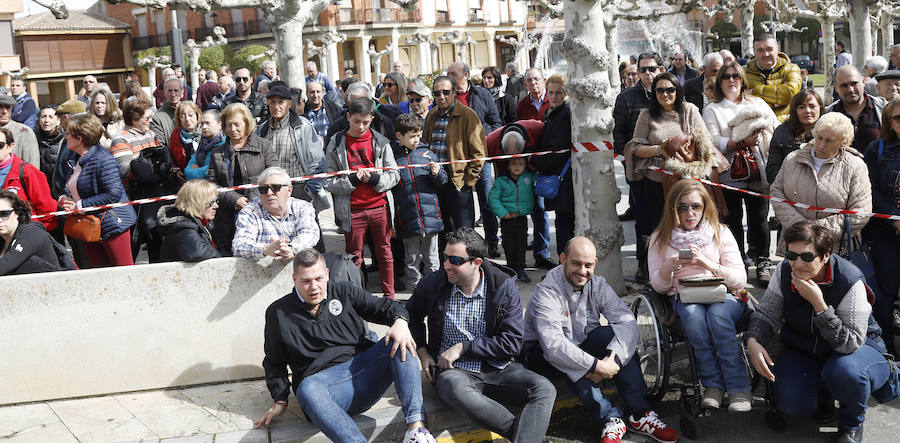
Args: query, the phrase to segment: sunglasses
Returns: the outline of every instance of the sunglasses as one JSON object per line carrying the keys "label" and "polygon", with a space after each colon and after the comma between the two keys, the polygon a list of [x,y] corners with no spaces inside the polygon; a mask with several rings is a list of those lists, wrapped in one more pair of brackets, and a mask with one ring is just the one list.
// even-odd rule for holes
{"label": "sunglasses", "polygon": [[219,198],[217,197],[206,204],[206,208],[207,206],[208,208],[219,203]]}
{"label": "sunglasses", "polygon": [[238,82],[249,82],[251,79],[248,77],[235,77],[235,81]]}
{"label": "sunglasses", "polygon": [[446,260],[450,262],[450,264],[454,265],[455,266],[459,266],[467,262],[473,261],[476,257],[468,257],[452,256],[448,255],[447,257],[446,255]]}
{"label": "sunglasses", "polygon": [[740,79],[740,74],[736,73],[726,73],[722,75],[722,79],[725,80],[729,80],[733,79],[735,80]]}
{"label": "sunglasses", "polygon": [[687,204],[677,204],[677,211],[680,213],[685,213],[689,210],[692,210],[693,212],[697,212],[702,210],[704,206],[698,203],[694,203],[689,205]]}
{"label": "sunglasses", "polygon": [[8,143],[4,141],[5,142],[0,142],[0,149],[1,149],[5,148],[8,144]]}
{"label": "sunglasses", "polygon": [[785,253],[785,258],[789,261],[795,261],[798,257],[804,261],[804,262],[811,263],[818,255],[811,252],[806,252],[799,254],[788,249]]}
{"label": "sunglasses", "polygon": [[0,219],[5,220],[9,218],[14,212],[13,208],[8,210],[0,210]]}
{"label": "sunglasses", "polygon": [[638,67],[641,73],[646,73],[648,72],[653,73],[657,71],[659,67],[657,66],[646,66],[642,67]]}
{"label": "sunglasses", "polygon": [[273,193],[277,193],[284,187],[290,186],[287,184],[273,184],[269,185],[259,185],[258,187],[260,194],[267,195],[270,189]]}
{"label": "sunglasses", "polygon": [[418,103],[423,101],[425,99],[421,97],[419,98],[410,98],[409,101],[411,103]]}
{"label": "sunglasses", "polygon": [[396,84],[391,82],[392,83],[386,82],[384,82],[382,83],[383,87],[392,87],[396,86]]}
{"label": "sunglasses", "polygon": [[668,94],[675,94],[677,90],[676,89],[675,87],[670,87],[666,88],[657,88],[655,89],[655,93],[659,95]]}
{"label": "sunglasses", "polygon": [[438,90],[436,89],[432,91],[434,96],[436,97],[441,96],[450,96],[453,91],[451,90]]}

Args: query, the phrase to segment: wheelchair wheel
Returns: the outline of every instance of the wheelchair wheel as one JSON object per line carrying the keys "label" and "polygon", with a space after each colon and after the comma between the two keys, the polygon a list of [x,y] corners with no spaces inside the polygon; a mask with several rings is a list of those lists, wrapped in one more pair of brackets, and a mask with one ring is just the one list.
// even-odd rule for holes
{"label": "wheelchair wheel", "polygon": [[647,295],[643,294],[638,294],[631,304],[631,309],[636,318],[639,331],[639,339],[636,352],[639,359],[641,370],[648,388],[648,397],[652,404],[657,402],[665,395],[668,376],[668,350],[667,333],[662,323],[661,313],[656,308]]}

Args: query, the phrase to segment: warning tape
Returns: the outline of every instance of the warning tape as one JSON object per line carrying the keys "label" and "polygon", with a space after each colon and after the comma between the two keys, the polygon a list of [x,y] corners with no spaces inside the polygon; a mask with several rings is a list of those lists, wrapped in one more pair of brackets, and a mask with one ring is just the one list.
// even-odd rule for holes
{"label": "warning tape", "polygon": [[[793,201],[719,183],[696,177],[685,176],[657,167],[652,166],[648,168],[671,176],[697,180],[705,184],[778,202],[805,209],[833,214],[847,214],[891,220],[900,220],[900,216],[876,213],[870,213],[852,210],[820,207]],[[573,143],[571,150],[565,149],[515,154],[509,154],[471,159],[455,160],[433,163],[440,165],[461,164],[473,162],[491,161],[572,152],[601,152],[614,150],[612,143],[608,141],[601,141],[606,150],[593,143]],[[90,212],[128,206],[147,204],[157,202],[174,200],[176,195],[161,196],[97,206],[68,211],[58,211],[32,216],[35,219]],[[345,175],[354,174],[356,170],[343,170],[341,171],[329,172],[291,178],[290,182],[301,182],[309,180]],[[388,170],[396,170],[420,167],[430,167],[432,164],[409,164],[411,165],[371,168],[364,168],[369,171]],[[257,188],[259,184],[254,183],[236,186],[218,188],[219,192]],[[622,155],[613,153],[613,158],[617,160],[625,160]]]}

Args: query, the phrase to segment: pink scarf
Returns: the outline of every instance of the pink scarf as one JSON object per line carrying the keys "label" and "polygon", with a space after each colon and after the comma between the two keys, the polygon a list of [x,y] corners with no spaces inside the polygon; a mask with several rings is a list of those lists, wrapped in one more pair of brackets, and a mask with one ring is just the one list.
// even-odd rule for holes
{"label": "pink scarf", "polygon": [[702,249],[712,243],[714,238],[714,231],[710,224],[704,218],[695,229],[687,231],[680,227],[673,228],[670,240],[669,245],[675,249],[691,249],[691,245],[695,245]]}

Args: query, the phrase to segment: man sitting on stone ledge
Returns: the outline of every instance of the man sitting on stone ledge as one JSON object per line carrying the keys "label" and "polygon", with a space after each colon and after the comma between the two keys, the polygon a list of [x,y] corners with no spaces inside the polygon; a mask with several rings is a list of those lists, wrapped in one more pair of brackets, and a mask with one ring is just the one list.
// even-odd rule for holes
{"label": "man sitting on stone ledge", "polygon": [[288,173],[281,167],[269,167],[260,173],[258,180],[260,197],[254,199],[241,210],[236,219],[236,231],[232,244],[233,256],[257,259],[267,256],[290,261],[299,250],[315,246],[319,242],[320,230],[315,218],[314,206],[309,202],[291,197],[292,187]]}
{"label": "man sitting on stone ledge", "polygon": [[[400,401],[408,428],[403,442],[434,443],[435,439],[424,426],[425,415],[421,381],[415,343],[408,327],[409,314],[402,304],[386,298],[377,298],[363,289],[346,282],[330,283],[324,257],[316,249],[309,248],[298,251],[293,262],[294,290],[269,306],[266,312],[264,357],[263,364],[268,388],[275,403],[254,426],[269,425],[274,418],[285,412],[291,387],[304,413],[331,440],[337,442],[368,442],[349,416],[367,411],[381,398],[393,381]],[[385,337],[376,343],[367,328],[366,321],[392,326]],[[292,384],[288,380],[288,366],[292,374]]]}

